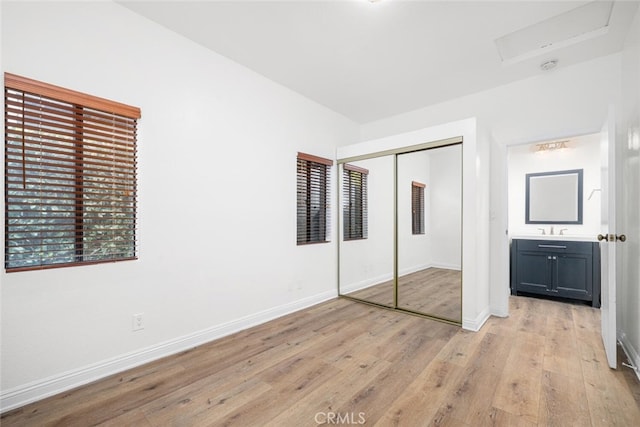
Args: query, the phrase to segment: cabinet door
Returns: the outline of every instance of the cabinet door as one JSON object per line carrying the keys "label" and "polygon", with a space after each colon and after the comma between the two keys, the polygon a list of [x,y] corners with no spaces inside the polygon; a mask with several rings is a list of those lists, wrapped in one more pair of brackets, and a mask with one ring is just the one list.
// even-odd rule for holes
{"label": "cabinet door", "polygon": [[547,253],[541,252],[536,252],[520,251],[517,255],[517,260],[516,271],[517,291],[540,293],[548,293],[552,287],[552,259]]}
{"label": "cabinet door", "polygon": [[591,300],[593,287],[592,278],[592,256],[585,254],[563,254],[555,256],[556,266],[556,274],[554,290],[562,297],[586,300]]}

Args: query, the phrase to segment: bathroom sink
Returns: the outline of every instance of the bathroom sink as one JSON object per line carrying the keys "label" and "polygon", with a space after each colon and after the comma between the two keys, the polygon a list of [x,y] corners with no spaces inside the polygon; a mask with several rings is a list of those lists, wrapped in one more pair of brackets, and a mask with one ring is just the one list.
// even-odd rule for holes
{"label": "bathroom sink", "polygon": [[556,234],[554,235],[549,235],[533,234],[527,235],[523,234],[521,235],[513,235],[509,237],[512,239],[519,239],[542,240],[553,240],[576,241],[588,241],[593,242],[597,241],[597,237],[594,235],[573,235],[569,234],[561,235]]}

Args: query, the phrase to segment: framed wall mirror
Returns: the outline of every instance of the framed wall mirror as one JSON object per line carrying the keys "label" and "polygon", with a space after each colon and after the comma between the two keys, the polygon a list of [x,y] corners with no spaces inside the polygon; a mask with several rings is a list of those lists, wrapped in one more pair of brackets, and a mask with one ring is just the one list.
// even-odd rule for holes
{"label": "framed wall mirror", "polygon": [[525,224],[583,224],[583,169],[534,173],[526,174]]}

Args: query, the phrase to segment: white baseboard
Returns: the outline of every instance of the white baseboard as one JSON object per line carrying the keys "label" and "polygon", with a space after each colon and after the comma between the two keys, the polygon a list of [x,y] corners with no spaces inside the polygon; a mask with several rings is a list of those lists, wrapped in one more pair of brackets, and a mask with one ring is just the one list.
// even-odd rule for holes
{"label": "white baseboard", "polygon": [[[621,343],[623,350],[631,363],[635,368],[635,373],[640,382],[640,356],[637,349],[635,349],[624,332],[618,331],[619,342]],[[622,370],[627,368],[621,367]]]}
{"label": "white baseboard", "polygon": [[380,276],[363,280],[358,282],[345,285],[340,285],[342,295],[346,295],[350,293],[365,289],[369,287],[377,285],[388,281],[393,280],[393,274],[386,274]]}
{"label": "white baseboard", "polygon": [[427,269],[433,267],[433,265],[431,264],[425,264],[421,265],[418,265],[407,268],[404,269],[399,271],[399,276],[402,276],[410,274]]}
{"label": "white baseboard", "polygon": [[450,270],[461,271],[461,266],[459,265],[438,263],[431,263],[427,264],[419,265],[404,269],[399,272],[399,276],[402,276],[431,268],[435,268],[444,269]]}
{"label": "white baseboard", "polygon": [[45,398],[86,384],[146,363],[187,350],[214,340],[320,303],[328,300],[337,297],[337,290],[331,290],[279,306],[216,326],[129,353],[94,364],[39,380],[7,390],[0,393],[0,414],[8,411]]}
{"label": "white baseboard", "polygon": [[462,270],[461,265],[457,264],[451,264],[435,262],[436,263],[431,263],[429,267],[434,268],[438,268],[452,270],[460,271]]}
{"label": "white baseboard", "polygon": [[492,309],[490,313],[490,315],[497,317],[504,318],[505,318],[509,317],[509,313],[508,310],[500,309]]}
{"label": "white baseboard", "polygon": [[490,315],[490,311],[488,307],[477,316],[474,319],[464,318],[463,317],[462,326],[463,329],[472,331],[476,332],[480,330],[480,329],[488,319]]}

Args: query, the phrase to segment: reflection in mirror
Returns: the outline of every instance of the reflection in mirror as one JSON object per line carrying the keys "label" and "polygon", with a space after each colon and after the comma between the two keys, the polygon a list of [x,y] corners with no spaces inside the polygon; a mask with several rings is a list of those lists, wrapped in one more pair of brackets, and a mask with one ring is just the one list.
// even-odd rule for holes
{"label": "reflection in mirror", "polygon": [[457,322],[461,322],[462,312],[462,287],[461,272],[462,238],[461,220],[462,216],[462,145],[458,144],[398,155],[397,163],[398,279],[398,308]]}
{"label": "reflection in mirror", "polygon": [[583,169],[535,173],[526,174],[526,191],[525,210],[526,214],[525,223],[530,224],[582,224],[583,186]]}
{"label": "reflection in mirror", "polygon": [[341,164],[339,172],[340,188],[339,204],[340,208],[340,257],[339,290],[340,294],[377,304],[393,307],[394,303],[394,195],[394,156],[386,156]]}

